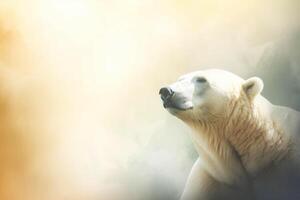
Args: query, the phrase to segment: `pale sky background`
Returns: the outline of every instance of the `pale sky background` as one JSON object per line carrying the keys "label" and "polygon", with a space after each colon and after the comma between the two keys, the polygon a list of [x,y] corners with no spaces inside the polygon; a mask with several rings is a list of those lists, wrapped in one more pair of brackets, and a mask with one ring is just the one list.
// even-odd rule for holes
{"label": "pale sky background", "polygon": [[299,109],[299,57],[300,48],[298,31],[299,21],[299,2],[295,0],[246,0],[242,1],[234,0],[82,0],[7,0],[0,2],[0,161],[0,200],[9,200],[160,200],[175,199],[179,196],[189,171],[197,156],[188,137],[188,129],[185,125],[165,111],[162,106],[158,94],[159,88],[177,79],[180,75],[196,70],[208,68],[219,68],[229,70],[245,78],[254,75],[262,76],[266,85],[264,93],[272,102]]}

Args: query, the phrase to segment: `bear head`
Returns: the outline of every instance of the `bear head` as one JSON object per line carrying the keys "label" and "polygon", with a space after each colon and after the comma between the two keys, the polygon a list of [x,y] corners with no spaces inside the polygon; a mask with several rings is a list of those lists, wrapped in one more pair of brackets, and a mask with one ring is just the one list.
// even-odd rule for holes
{"label": "bear head", "polygon": [[243,106],[251,106],[254,102],[256,97],[260,94],[263,88],[263,81],[259,78],[255,77],[245,80],[234,74],[226,71],[214,69],[198,71],[181,76],[176,82],[160,89],[159,93],[163,102],[164,107],[172,114],[186,122],[193,121],[204,121],[208,123],[226,119],[230,116],[237,102],[243,102]]}

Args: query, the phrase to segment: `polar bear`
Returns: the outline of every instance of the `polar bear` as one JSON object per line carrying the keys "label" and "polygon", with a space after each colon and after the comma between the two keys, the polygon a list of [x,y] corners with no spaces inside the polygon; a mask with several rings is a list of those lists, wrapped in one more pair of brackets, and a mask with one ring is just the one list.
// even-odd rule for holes
{"label": "polar bear", "polygon": [[286,199],[300,199],[300,138],[298,133],[300,129],[300,113],[286,107],[277,106],[272,104],[260,94],[263,88],[263,81],[257,77],[253,77],[246,80],[232,73],[216,69],[208,69],[187,74],[180,77],[175,83],[160,89],[159,93],[163,102],[163,106],[172,114],[188,125],[192,129],[191,137],[199,156],[192,169],[188,178],[183,192],[181,196],[181,200],[209,200],[222,199],[226,200],[243,199],[281,200]]}

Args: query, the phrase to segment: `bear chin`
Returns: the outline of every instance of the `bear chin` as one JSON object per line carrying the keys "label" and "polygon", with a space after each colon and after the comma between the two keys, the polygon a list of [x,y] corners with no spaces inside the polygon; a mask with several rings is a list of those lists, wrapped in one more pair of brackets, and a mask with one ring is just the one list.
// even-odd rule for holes
{"label": "bear chin", "polygon": [[193,109],[192,105],[191,107],[177,107],[173,106],[171,107],[167,107],[165,108],[170,114],[175,115],[188,111]]}

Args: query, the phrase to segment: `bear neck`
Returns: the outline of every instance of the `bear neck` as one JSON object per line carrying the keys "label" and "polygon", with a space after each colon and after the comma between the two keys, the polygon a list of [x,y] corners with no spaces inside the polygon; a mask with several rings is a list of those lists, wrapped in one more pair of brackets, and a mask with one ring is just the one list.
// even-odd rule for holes
{"label": "bear neck", "polygon": [[262,171],[270,167],[275,163],[280,161],[288,154],[289,148],[289,138],[287,138],[282,129],[274,120],[271,115],[272,104],[266,100],[266,99],[259,95],[254,101],[250,103],[247,98],[243,96],[239,98],[244,98],[244,101],[238,101],[233,108],[231,116],[227,122],[223,126],[223,135],[230,143],[238,154],[242,163],[246,170],[251,176],[255,176]]}
{"label": "bear neck", "polygon": [[284,136],[283,132],[266,112],[266,108],[271,107],[270,103],[265,100],[256,101],[251,104],[246,98],[243,101],[239,100],[231,103],[232,110],[226,120],[216,121],[210,123],[206,121],[193,121],[188,124],[194,129],[192,136],[196,148],[200,156],[207,164],[207,169],[214,176],[225,182],[231,183],[242,182],[246,182],[249,177],[254,177],[261,171],[265,169],[274,163],[280,161],[287,153],[288,145],[289,141]]}

